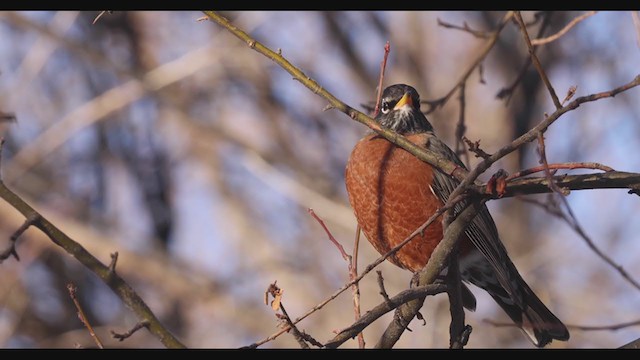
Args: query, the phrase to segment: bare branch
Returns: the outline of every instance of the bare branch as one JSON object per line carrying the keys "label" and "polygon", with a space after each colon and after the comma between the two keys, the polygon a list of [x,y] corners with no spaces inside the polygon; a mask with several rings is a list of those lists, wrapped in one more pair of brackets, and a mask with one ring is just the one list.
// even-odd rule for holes
{"label": "bare branch", "polygon": [[[564,169],[570,170],[575,169],[593,169],[600,170],[608,172],[610,171],[614,171],[614,169],[605,165],[593,162],[571,162],[567,163],[563,163],[547,164],[546,167],[553,170]],[[507,181],[526,176],[541,171],[545,171],[545,166],[537,166],[517,172],[507,177]]]}
{"label": "bare branch", "polygon": [[388,40],[384,47],[384,56],[381,65],[379,80],[377,91],[377,95],[376,100],[374,112],[372,116],[374,118],[378,115],[380,108],[383,85],[384,74],[386,67],[388,57],[390,50],[390,44]]}
{"label": "bare branch", "polygon": [[535,53],[534,48],[529,37],[526,27],[519,11],[515,11],[515,18],[520,27],[522,33],[529,50],[529,54],[540,76],[548,90],[550,94],[556,109],[562,108],[562,105],[559,100],[546,74],[543,69],[539,60]]}
{"label": "bare branch", "polygon": [[[629,327],[640,326],[640,319],[632,321],[607,325],[585,325],[569,324],[565,323],[566,328],[582,331],[615,331]],[[510,323],[500,322],[485,318],[482,321],[496,327],[516,327],[517,325],[512,322]]]}
{"label": "bare branch", "polygon": [[29,221],[48,236],[51,241],[62,248],[88,269],[94,273],[118,295],[125,305],[136,314],[141,321],[146,320],[150,322],[149,331],[161,341],[166,347],[177,348],[185,347],[170,331],[163,326],[148,306],[130,285],[91,254],[80,244],[71,238],[42,216],[7,187],[4,182],[0,181],[0,197],[21,213],[27,219],[33,219]]}
{"label": "bare branch", "polygon": [[540,38],[531,40],[531,45],[536,46],[543,45],[554,41],[558,39],[568,32],[572,28],[580,22],[591,16],[596,14],[598,11],[590,11],[586,13],[575,18],[564,27],[557,33],[550,36],[544,38]]}
{"label": "bare branch", "polygon": [[335,238],[326,226],[323,220],[319,218],[316,214],[313,209],[309,208],[307,210],[310,215],[322,226],[324,230],[327,234],[329,239],[338,249],[340,253],[344,260],[350,263],[352,257],[348,255],[344,249],[344,248]]}
{"label": "bare branch", "polygon": [[631,14],[634,25],[636,32],[636,39],[639,49],[640,47],[640,16],[638,11],[632,11]]}
{"label": "bare branch", "polygon": [[465,96],[466,84],[465,83],[460,87],[459,96],[460,107],[459,114],[459,118],[456,126],[455,135],[455,145],[454,152],[459,156],[464,156],[467,167],[470,167],[470,160],[468,152],[463,146],[463,142],[465,138],[466,127],[465,122]]}
{"label": "bare branch", "polygon": [[134,333],[143,328],[147,328],[148,330],[150,323],[146,320],[144,320],[137,323],[129,330],[124,333],[116,333],[115,331],[111,330],[110,332],[113,338],[122,341],[132,336]]}
{"label": "bare branch", "polygon": [[492,34],[488,32],[475,30],[470,28],[467,23],[468,22],[463,22],[463,26],[456,25],[442,21],[440,18],[437,18],[437,24],[445,28],[452,29],[460,30],[468,33],[476,37],[477,38],[489,38]]}
{"label": "bare branch", "polygon": [[432,112],[438,108],[443,106],[455,92],[459,88],[465,83],[468,78],[473,72],[482,62],[497,42],[499,35],[506,24],[514,17],[514,11],[508,11],[505,15],[495,30],[479,52],[479,55],[465,71],[458,80],[450,91],[441,98],[434,100],[423,100],[422,103],[428,104],[429,108],[426,112],[427,114]]}
{"label": "bare branch", "polygon": [[344,329],[335,337],[331,340],[325,343],[325,348],[335,348],[354,336],[365,328],[374,321],[383,315],[391,311],[399,306],[412,300],[421,298],[430,295],[438,294],[446,291],[446,286],[441,284],[433,284],[431,285],[421,286],[402,291],[397,295],[378,305],[362,316],[360,320],[354,323],[350,326]]}
{"label": "bare branch", "polygon": [[77,310],[77,314],[80,320],[87,329],[94,340],[99,349],[103,349],[104,347],[102,343],[94,331],[85,315],[83,310],[76,296],[77,288],[73,283],[68,283],[67,287],[69,294]]}
{"label": "bare branch", "polygon": [[[531,57],[527,56],[525,61],[520,70],[517,77],[515,79],[510,85],[501,89],[496,95],[497,99],[502,99],[506,98],[506,103],[508,104],[516,88],[521,82],[527,72],[529,68],[532,63]],[[535,19],[538,20],[542,18],[544,19],[538,31],[537,36],[538,37],[542,36],[546,30],[549,25],[552,16],[552,12],[539,12],[535,14]],[[540,48],[536,47],[533,51],[537,51]],[[529,26],[533,24],[526,24]]]}
{"label": "bare branch", "polygon": [[389,301],[389,297],[384,286],[384,279],[380,270],[378,270],[376,271],[377,275],[377,281],[380,291],[381,296],[382,296],[385,301]]}

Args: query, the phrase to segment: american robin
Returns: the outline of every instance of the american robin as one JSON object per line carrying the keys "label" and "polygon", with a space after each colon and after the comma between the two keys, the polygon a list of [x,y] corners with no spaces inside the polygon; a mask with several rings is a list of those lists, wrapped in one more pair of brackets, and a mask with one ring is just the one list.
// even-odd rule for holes
{"label": "american robin", "polygon": [[[442,206],[459,183],[457,179],[438,170],[375,133],[369,133],[355,145],[347,164],[345,178],[349,200],[359,224],[370,243],[379,253],[384,254],[401,242],[419,227]],[[565,341],[569,339],[569,332],[565,326],[541,301],[523,279],[510,259],[499,237],[496,226],[486,206],[482,206],[481,210],[465,231],[465,238],[460,240],[458,250],[460,273],[463,281],[477,286],[487,291],[537,347],[543,347],[554,339]],[[419,95],[413,87],[403,84],[396,84],[386,88],[382,94],[381,111],[376,118],[380,124],[401,134],[415,144],[444,156],[463,168],[464,164],[446,144],[437,138],[430,123],[420,109]],[[436,246],[443,238],[442,221],[436,221],[388,259],[394,264],[415,273],[425,266]],[[472,300],[465,302],[465,307],[475,311],[475,299],[464,285]]]}

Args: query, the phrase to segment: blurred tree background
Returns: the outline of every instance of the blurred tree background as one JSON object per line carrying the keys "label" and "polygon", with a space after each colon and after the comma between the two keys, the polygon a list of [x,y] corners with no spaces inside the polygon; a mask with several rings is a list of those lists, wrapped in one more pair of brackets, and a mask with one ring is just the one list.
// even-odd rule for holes
{"label": "blurred tree background", "polygon": [[[118,273],[132,285],[166,326],[188,347],[243,347],[278,331],[274,310],[264,304],[264,292],[275,279],[284,292],[282,299],[293,319],[307,311],[348,281],[347,266],[318,223],[306,211],[311,207],[326,223],[336,238],[351,252],[356,225],[344,188],[344,168],[353,145],[368,129],[336,111],[323,111],[326,103],[269,60],[214,23],[200,20],[201,12],[113,12],[92,24],[99,12],[50,12],[0,12],[0,111],[15,113],[17,122],[0,124],[1,135],[6,139],[2,169],[3,180],[46,217],[107,265],[112,252],[119,251]],[[478,56],[487,39],[438,25],[442,21],[490,33],[504,16],[504,12],[253,12],[224,12],[233,23],[284,56],[335,95],[355,108],[374,101],[385,41],[392,45],[384,85],[402,82],[416,87],[424,100],[443,97]],[[80,303],[106,347],[162,347],[159,341],[144,330],[121,342],[110,338],[109,331],[125,332],[138,320],[97,277],[35,229],[29,229],[18,243],[19,262],[12,258],[0,264],[0,348],[95,346],[78,317],[65,285],[77,284]],[[568,325],[608,325],[640,319],[640,291],[593,253],[567,224],[520,197],[489,202],[503,241],[522,275],[553,312]],[[508,22],[490,53],[466,83],[466,136],[491,153],[534,126],[555,108],[533,65],[527,69],[511,95],[501,100],[495,95],[515,82],[529,56],[518,26]],[[640,24],[633,12],[600,12],[576,25],[559,39],[538,48],[538,55],[560,98],[575,84],[579,96],[612,89],[633,79],[640,65]],[[549,162],[594,161],[625,171],[640,171],[640,105],[637,88],[617,96],[586,104],[560,118],[545,135]],[[640,278],[640,201],[623,190],[574,191],[567,197],[580,223],[599,248],[636,279]],[[514,327],[496,327],[483,320],[509,321],[488,295],[474,287],[479,309],[466,318],[474,328],[468,347],[532,347]],[[449,310],[446,296],[428,297],[422,312],[428,324],[414,320],[397,347],[448,347]],[[322,342],[354,321],[351,295],[349,290],[298,325]],[[552,347],[616,347],[640,337],[640,326],[613,331],[572,331],[569,343],[553,342]],[[532,37],[553,35],[583,12],[523,13]],[[456,96],[428,116],[438,135],[453,147],[460,108]],[[500,167],[512,173],[539,164],[534,143],[498,162],[482,179]],[[0,201],[0,250],[25,219],[4,201]],[[407,288],[411,274],[386,263],[380,265],[390,295]],[[361,281],[362,307],[364,312],[381,301],[375,275]],[[391,318],[391,312],[364,330],[367,346],[373,346]],[[364,239],[360,247],[360,269],[378,256]],[[293,337],[286,333],[262,347],[298,347]],[[525,197],[544,201],[548,194]],[[343,346],[358,347],[354,339]]]}

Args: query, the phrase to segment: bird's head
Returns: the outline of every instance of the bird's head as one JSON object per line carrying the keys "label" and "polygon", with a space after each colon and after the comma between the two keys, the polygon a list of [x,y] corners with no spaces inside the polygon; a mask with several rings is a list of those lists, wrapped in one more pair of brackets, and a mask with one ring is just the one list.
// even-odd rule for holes
{"label": "bird's head", "polygon": [[401,134],[420,133],[422,132],[433,131],[433,128],[425,116],[420,110],[420,100],[419,95],[413,87],[403,84],[396,84],[388,87],[383,91],[381,102],[380,111],[376,118],[382,126],[393,130]]}

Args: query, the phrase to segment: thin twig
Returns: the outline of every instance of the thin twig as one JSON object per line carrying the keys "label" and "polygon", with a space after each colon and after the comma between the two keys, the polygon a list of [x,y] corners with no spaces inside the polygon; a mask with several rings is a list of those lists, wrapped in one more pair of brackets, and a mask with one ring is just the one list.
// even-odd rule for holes
{"label": "thin twig", "polygon": [[87,329],[98,347],[98,348],[103,349],[104,347],[102,343],[98,337],[95,333],[88,320],[76,296],[77,288],[73,283],[68,283],[67,287],[69,294],[77,310],[77,313],[80,320]]}
{"label": "thin twig", "polygon": [[562,105],[559,100],[536,54],[533,46],[529,37],[526,27],[519,11],[515,11],[515,18],[520,27],[522,33],[528,48],[529,54],[540,76],[548,90],[550,94],[554,104],[557,110],[562,108]]}
{"label": "thin twig", "polygon": [[455,153],[459,156],[464,156],[467,167],[470,167],[470,158],[467,150],[463,145],[463,140],[465,137],[466,128],[465,121],[465,96],[466,84],[464,82],[460,88],[459,95],[460,108],[459,113],[459,118],[456,126],[455,135],[456,142],[455,143]]}
{"label": "thin twig", "polygon": [[360,332],[371,323],[385,314],[393,310],[406,302],[424,297],[430,295],[435,295],[446,291],[446,286],[442,284],[433,284],[429,285],[421,286],[405,290],[392,297],[388,301],[384,301],[363,315],[360,320],[356,322],[344,329],[335,337],[331,340],[325,343],[325,347],[330,348],[336,348],[356,334]]}
{"label": "thin twig", "polygon": [[326,226],[323,220],[315,213],[313,209],[309,208],[308,207],[308,212],[323,228],[327,235],[329,239],[338,249],[341,255],[345,261],[350,262],[351,256],[348,255],[344,249],[344,248],[335,238]]}
{"label": "thin twig", "polygon": [[640,16],[638,11],[632,11],[631,14],[635,29],[636,33],[636,39],[639,49],[640,47]]}
{"label": "thin twig", "polygon": [[544,38],[540,38],[531,40],[531,45],[536,46],[543,45],[554,41],[558,39],[568,32],[572,28],[580,22],[591,16],[596,14],[598,11],[590,11],[586,13],[575,18],[570,22],[562,29],[556,33],[550,36]]}
{"label": "thin twig", "polygon": [[143,328],[148,328],[150,324],[147,320],[143,320],[143,321],[138,322],[129,330],[124,333],[117,333],[111,329],[110,332],[113,338],[122,341],[132,336],[134,333]]}
{"label": "thin twig", "polygon": [[[609,325],[595,325],[591,326],[587,325],[565,324],[567,328],[576,330],[585,331],[615,331],[626,328],[636,326],[640,326],[640,319],[637,320]],[[485,318],[482,321],[496,327],[515,327],[517,326],[514,322],[509,323],[501,322]]]}
{"label": "thin twig", "polygon": [[[350,275],[350,280],[354,280],[358,277],[357,264],[358,258],[361,229],[358,224],[356,231],[356,235],[354,241],[353,254],[352,252],[351,260],[349,265]],[[360,297],[360,293],[359,282],[357,282],[352,285],[353,302],[354,306],[354,312],[355,320],[357,321],[361,318]],[[364,335],[362,332],[358,334],[358,340],[359,348],[364,349],[366,345],[364,339]]]}
{"label": "thin twig", "polygon": [[102,11],[96,16],[97,17],[93,20],[92,25],[95,25],[100,18],[106,13],[112,14],[114,12],[112,11],[104,10],[106,11]]}
{"label": "thin twig", "polygon": [[[497,99],[502,99],[506,98],[506,104],[508,104],[516,88],[522,81],[529,68],[532,63],[531,57],[527,56],[524,63],[521,68],[518,74],[514,81],[508,86],[501,89],[496,95]],[[536,20],[543,18],[544,20],[541,25],[538,31],[537,36],[538,37],[542,36],[551,22],[552,12],[540,12],[535,15]],[[533,51],[537,51],[540,48],[536,47]],[[540,14],[544,14],[544,16],[540,16]],[[527,26],[531,26],[528,23]]]}
{"label": "thin twig", "polygon": [[282,311],[282,315],[278,317],[284,320],[290,329],[294,337],[299,344],[302,349],[309,349],[309,345],[307,344],[305,339],[303,336],[301,331],[292,323],[291,319],[285,309],[283,304],[280,304],[280,310]]}
{"label": "thin twig", "polygon": [[380,73],[378,86],[375,107],[374,112],[372,116],[374,118],[379,114],[380,108],[382,92],[384,75],[386,67],[388,57],[390,50],[390,43],[391,42],[387,41],[384,47],[384,55],[383,59],[381,63]]}
{"label": "thin twig", "polygon": [[547,160],[545,147],[544,136],[542,132],[538,132],[538,149],[540,157],[540,163],[542,164],[544,171],[546,179],[547,177],[548,185],[551,190],[563,196],[569,195],[569,190],[567,189],[561,188],[554,182],[553,175],[550,170]]}
{"label": "thin twig", "polygon": [[568,90],[566,95],[562,102],[561,103],[564,107],[564,104],[572,98],[575,94],[577,90],[577,86],[571,86]]}
{"label": "thin twig", "polygon": [[459,78],[447,94],[441,98],[434,100],[424,100],[421,102],[430,106],[425,113],[428,114],[443,106],[449,99],[462,85],[474,71],[476,67],[480,65],[497,42],[499,35],[506,24],[514,17],[514,11],[508,11],[493,32],[480,51],[478,56]]}
{"label": "thin twig", "polygon": [[389,301],[389,297],[384,286],[384,279],[382,275],[382,271],[378,270],[376,271],[377,275],[377,281],[380,291],[381,296],[382,296],[385,301]]}
{"label": "thin twig", "polygon": [[[327,234],[330,240],[339,250],[343,258],[348,263],[349,278],[351,282],[358,277],[357,270],[357,257],[359,245],[360,228],[359,224],[356,230],[356,234],[354,242],[353,255],[349,256],[346,252],[343,247],[335,238],[326,226],[323,220],[319,218],[313,210],[309,208],[308,211],[320,224]],[[360,305],[360,291],[358,282],[355,282],[352,286],[353,301],[354,307],[354,314],[356,322],[360,318],[361,314]],[[365,343],[363,334],[358,334],[359,347],[364,349]]]}
{"label": "thin twig", "polygon": [[491,155],[487,153],[483,150],[480,147],[480,140],[478,140],[474,142],[471,141],[467,138],[463,136],[461,141],[465,142],[468,147],[468,150],[474,153],[476,158],[480,158],[485,159],[489,158]]}
{"label": "thin twig", "polygon": [[[573,170],[574,169],[590,169],[601,170],[607,172],[614,171],[614,169],[608,166],[593,162],[570,162],[566,163],[561,163],[547,164],[546,166],[547,168],[556,170],[561,169]],[[522,177],[545,170],[545,166],[541,165],[523,170],[517,172],[507,177],[507,181]]]}
{"label": "thin twig", "polygon": [[492,34],[489,32],[475,30],[469,27],[466,21],[463,22],[463,26],[461,26],[445,22],[437,18],[437,24],[445,28],[459,30],[466,32],[478,38],[489,38]]}
{"label": "thin twig", "polygon": [[22,225],[10,236],[10,244],[8,248],[0,254],[0,264],[10,256],[13,256],[18,262],[20,259],[16,249],[17,241],[20,237],[28,228],[36,223],[40,218],[39,214],[35,214],[26,218]]}

